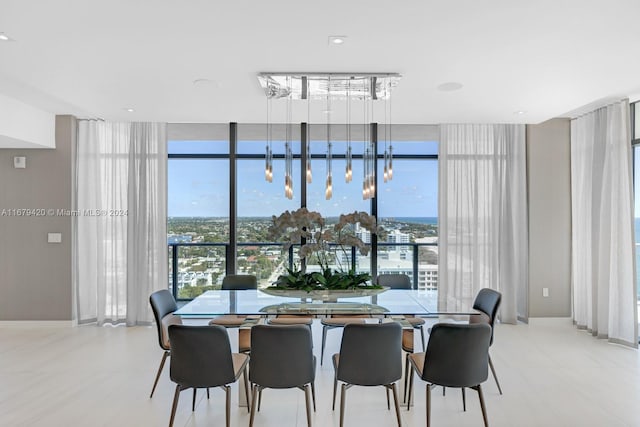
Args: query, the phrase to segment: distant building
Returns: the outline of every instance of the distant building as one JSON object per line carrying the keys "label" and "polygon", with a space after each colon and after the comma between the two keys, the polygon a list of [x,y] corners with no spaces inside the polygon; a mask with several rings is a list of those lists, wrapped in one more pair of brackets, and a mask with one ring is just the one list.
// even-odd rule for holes
{"label": "distant building", "polygon": [[168,238],[168,244],[191,243],[192,243],[193,239],[193,235],[169,235]]}
{"label": "distant building", "polygon": [[[387,243],[405,243],[410,244],[410,238],[409,234],[403,233],[398,230],[391,230],[387,235]],[[389,249],[390,251],[399,252],[406,252],[410,250],[408,246],[390,246]]]}
{"label": "distant building", "polygon": [[438,266],[431,264],[419,264],[418,269],[418,289],[425,290],[438,290]]}

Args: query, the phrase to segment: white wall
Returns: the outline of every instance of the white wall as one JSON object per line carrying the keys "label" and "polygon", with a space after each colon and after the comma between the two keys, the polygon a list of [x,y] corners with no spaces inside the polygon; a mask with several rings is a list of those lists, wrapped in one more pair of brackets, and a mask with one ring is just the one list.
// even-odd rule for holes
{"label": "white wall", "polygon": [[55,148],[55,115],[51,113],[41,110],[9,97],[0,94],[0,148]]}

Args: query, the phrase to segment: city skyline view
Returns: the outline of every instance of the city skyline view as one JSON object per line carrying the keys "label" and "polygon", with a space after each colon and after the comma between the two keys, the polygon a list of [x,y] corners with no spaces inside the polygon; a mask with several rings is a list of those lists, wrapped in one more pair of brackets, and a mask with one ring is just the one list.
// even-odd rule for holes
{"label": "city skyline view", "polygon": [[[229,187],[228,159],[198,158],[170,158],[168,164],[168,217],[227,217],[229,210],[229,196],[227,191],[219,191]],[[393,180],[383,184],[382,176],[378,176],[378,217],[437,217],[437,188],[438,176],[437,159],[394,159],[394,171]],[[269,217],[287,210],[294,210],[300,207],[300,190],[298,182],[294,180],[294,195],[292,201],[284,197],[284,159],[273,159],[273,183],[264,180],[264,159],[238,159],[237,164],[237,217]],[[345,159],[332,159],[333,198],[325,201],[325,183],[327,168],[326,160],[314,158],[312,162],[313,180],[307,187],[307,208],[321,212],[324,216],[335,216],[356,210],[370,212],[370,200],[362,200],[362,186],[363,164],[361,159],[353,159],[353,181],[347,185],[344,178]],[[183,153],[188,151],[201,154],[204,148],[212,145],[183,141],[173,143],[180,148],[172,151]],[[300,177],[300,159],[293,159],[293,177]],[[430,153],[434,146],[425,144]],[[257,142],[256,147],[264,146],[262,142]],[[419,151],[419,144],[412,144]],[[412,146],[404,143],[401,147]],[[405,148],[404,153],[411,154]],[[186,146],[194,146],[189,150]]]}

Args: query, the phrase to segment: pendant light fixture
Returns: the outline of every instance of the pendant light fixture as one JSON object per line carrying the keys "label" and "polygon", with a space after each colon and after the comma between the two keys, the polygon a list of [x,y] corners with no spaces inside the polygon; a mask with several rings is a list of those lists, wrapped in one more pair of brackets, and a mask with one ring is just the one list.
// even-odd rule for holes
{"label": "pendant light fixture", "polygon": [[[267,140],[265,156],[265,179],[272,183],[273,169],[273,157],[272,100],[285,99],[286,105],[285,144],[285,196],[289,199],[293,199],[293,194],[292,109],[292,100],[307,100],[307,123],[310,123],[310,104],[315,101],[325,102],[326,108],[326,123],[327,129],[325,199],[330,200],[333,194],[332,181],[332,151],[334,142],[332,138],[332,101],[345,102],[346,121],[345,182],[350,183],[353,177],[352,101],[362,101],[363,119],[363,173],[362,188],[363,200],[371,199],[376,193],[376,142],[372,141],[369,127],[374,115],[374,101],[384,100],[384,159],[383,180],[388,183],[393,177],[393,149],[391,139],[391,91],[398,83],[401,77],[398,73],[258,73],[258,78],[268,99],[267,110]],[[309,130],[310,126],[307,126],[305,169],[306,183],[312,183],[311,148]]]}

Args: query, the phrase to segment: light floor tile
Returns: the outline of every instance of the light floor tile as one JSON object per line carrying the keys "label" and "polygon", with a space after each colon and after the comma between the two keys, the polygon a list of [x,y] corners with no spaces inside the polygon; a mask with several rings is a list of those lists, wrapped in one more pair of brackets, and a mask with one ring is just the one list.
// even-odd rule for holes
{"label": "light floor tile", "polygon": [[[167,363],[153,399],[148,399],[152,382],[162,354],[158,346],[155,327],[81,327],[0,327],[0,426],[163,426],[167,424],[175,385],[169,380]],[[568,319],[533,319],[529,325],[498,325],[491,353],[504,393],[499,395],[492,377],[483,385],[490,424],[495,427],[580,426],[640,426],[640,411],[636,410],[640,397],[640,356],[638,351],[593,338],[585,332],[576,330]],[[345,426],[395,426],[396,422],[394,411],[387,411],[384,388],[351,387],[347,394]],[[255,426],[306,427],[304,393],[298,389],[288,390],[266,390],[263,395],[262,409],[256,416]],[[440,427],[482,426],[482,420],[476,392],[467,390],[467,411],[463,413],[460,390],[449,389],[444,397],[440,387],[432,391],[432,425]],[[174,426],[199,426],[224,425],[224,391],[213,388],[208,401],[204,390],[199,390],[195,412],[191,411],[191,390],[183,391]],[[324,366],[318,366],[316,385],[318,407],[312,418],[315,426],[339,426],[339,412],[331,410],[333,370],[329,357],[339,350],[341,330],[330,330]],[[404,426],[425,426],[425,385],[416,378],[415,405],[408,411],[404,405],[400,411]],[[247,426],[249,419],[246,408],[238,406],[238,386],[234,385],[232,405],[232,426]],[[320,352],[321,326],[316,322],[313,327],[316,355]],[[237,344],[237,331],[230,330],[232,346]],[[402,382],[398,383],[398,393],[402,400]]]}

